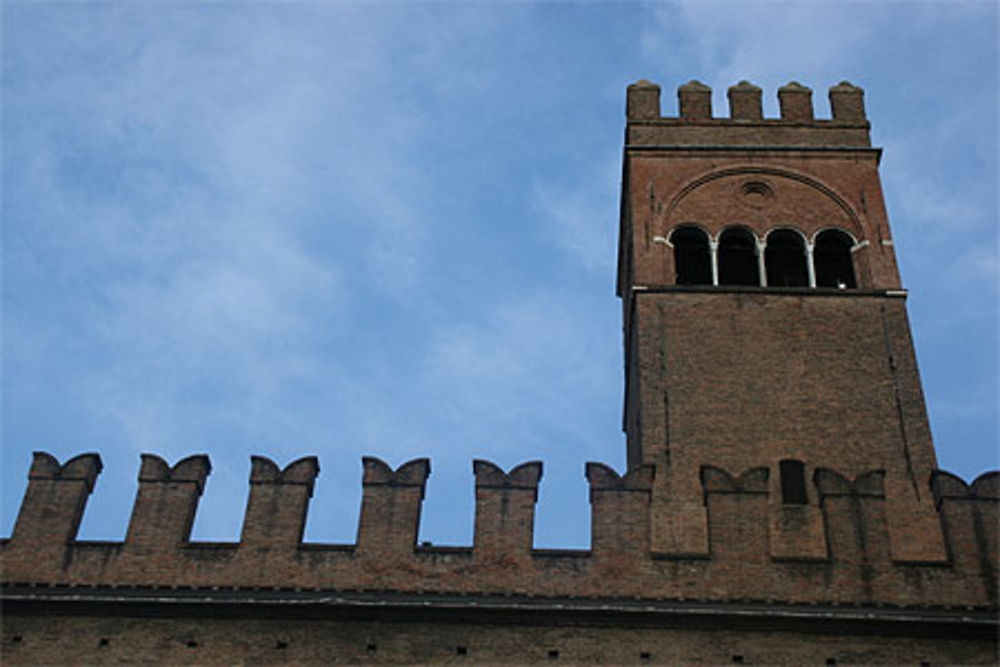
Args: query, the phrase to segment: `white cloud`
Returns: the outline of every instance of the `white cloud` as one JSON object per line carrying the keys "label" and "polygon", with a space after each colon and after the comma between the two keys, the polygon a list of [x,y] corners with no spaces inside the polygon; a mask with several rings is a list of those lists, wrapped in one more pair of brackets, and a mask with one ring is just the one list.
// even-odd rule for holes
{"label": "white cloud", "polygon": [[[17,456],[34,447],[102,449],[108,472],[97,494],[121,488],[141,449],[176,458],[195,449],[211,451],[217,472],[207,494],[235,505],[206,504],[212,515],[241,512],[247,452],[272,453],[282,463],[322,447],[324,474],[318,488],[337,504],[357,497],[358,450],[384,455],[393,465],[418,454],[435,456],[434,494],[470,485],[468,458],[478,454],[508,464],[542,455],[550,462],[541,499],[574,496],[564,509],[586,524],[586,492],[577,462],[620,458],[620,314],[611,293],[620,173],[620,80],[664,77],[665,89],[694,76],[707,80],[723,101],[727,85],[747,76],[763,87],[773,111],[774,88],[792,77],[820,89],[870,67],[877,42],[912,56],[877,10],[826,4],[816,13],[782,3],[652,5],[659,22],[613,6],[262,4],[252,6],[36,5],[17,3],[5,8],[4,149],[5,379],[5,437],[18,440]],[[917,167],[896,189],[911,201],[903,214],[975,213],[983,190],[937,183],[933,170]],[[880,90],[921,92],[922,79],[889,59]],[[936,146],[962,140],[976,113],[971,104],[934,138]],[[983,251],[954,268],[984,276],[995,269],[995,257]],[[917,164],[922,153],[901,148],[895,139],[889,151]],[[566,523],[562,505],[547,529],[555,533]],[[640,26],[647,55],[632,43]],[[923,27],[934,12],[913,11]],[[908,224],[892,206],[893,225]]]}
{"label": "white cloud", "polygon": [[[642,44],[649,58],[662,63],[663,71],[673,71],[678,48],[671,40],[679,39],[691,43],[688,52],[696,71],[683,73],[684,81],[697,77],[713,87],[715,115],[727,115],[726,88],[745,78],[765,89],[764,102],[766,116],[777,116],[776,87],[792,80],[812,86],[835,83],[843,78],[851,78],[858,69],[854,63],[844,72],[845,54],[852,54],[866,38],[879,30],[884,12],[875,4],[867,3],[863,6],[846,3],[818,2],[771,2],[739,3],[696,0],[656,6],[655,19],[642,35]],[[820,117],[827,112],[819,107],[823,94],[813,96]],[[838,79],[830,81],[830,67],[835,64],[840,68],[832,74]]]}
{"label": "white cloud", "polygon": [[590,272],[612,275],[616,258],[615,243],[617,228],[608,212],[617,211],[616,203],[618,198],[621,169],[620,156],[616,154],[606,158],[590,170],[575,172],[583,175],[583,181],[564,186],[556,179],[536,183],[534,190],[534,204],[555,243]]}
{"label": "white cloud", "polygon": [[496,307],[483,323],[461,322],[439,329],[431,342],[425,368],[428,384],[439,395],[448,397],[439,403],[448,408],[455,422],[487,423],[492,430],[516,432],[520,423],[556,424],[574,440],[582,443],[590,440],[590,434],[578,430],[575,425],[585,423],[584,414],[597,402],[617,398],[618,365],[606,357],[594,354],[595,337],[602,338],[602,332],[594,332],[594,315],[577,309],[583,305],[558,293],[540,290]]}

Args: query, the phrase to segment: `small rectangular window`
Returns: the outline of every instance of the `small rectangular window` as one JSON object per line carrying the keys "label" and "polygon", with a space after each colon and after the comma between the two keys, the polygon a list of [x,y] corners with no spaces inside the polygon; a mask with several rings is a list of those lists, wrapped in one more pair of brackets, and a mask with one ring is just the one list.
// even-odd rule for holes
{"label": "small rectangular window", "polygon": [[804,464],[796,460],[782,460],[780,464],[780,477],[782,497],[782,503],[788,505],[807,505]]}

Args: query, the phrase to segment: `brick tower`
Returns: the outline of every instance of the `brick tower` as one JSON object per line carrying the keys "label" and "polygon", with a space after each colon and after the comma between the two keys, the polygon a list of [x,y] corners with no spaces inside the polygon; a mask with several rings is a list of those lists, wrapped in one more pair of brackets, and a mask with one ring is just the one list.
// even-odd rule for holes
{"label": "brick tower", "polygon": [[709,544],[700,468],[707,463],[737,472],[761,466],[770,468],[769,521],[774,557],[821,557],[824,527],[811,477],[818,467],[836,469],[852,477],[874,470],[884,470],[893,560],[938,562],[946,557],[928,481],[936,464],[878,172],[880,149],[871,146],[861,89],[845,82],[829,89],[832,120],[814,119],[811,90],[794,82],[779,89],[780,119],[762,118],[761,89],[745,81],[728,89],[729,118],[712,117],[710,88],[694,81],[679,87],[679,117],[661,117],[659,86],[642,80],[628,88],[618,278],[623,307],[626,383],[624,415],[629,467],[649,463],[656,467],[651,524],[652,550],[668,554],[708,554]]}

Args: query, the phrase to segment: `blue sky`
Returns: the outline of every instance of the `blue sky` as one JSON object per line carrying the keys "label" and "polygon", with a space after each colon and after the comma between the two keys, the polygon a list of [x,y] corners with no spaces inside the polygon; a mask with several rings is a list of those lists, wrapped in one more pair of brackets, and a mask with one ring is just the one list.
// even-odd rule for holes
{"label": "blue sky", "polygon": [[777,115],[776,88],[793,79],[812,87],[818,117],[829,117],[826,89],[844,78],[864,87],[875,144],[883,147],[882,177],[941,467],[969,479],[997,465],[998,421],[998,16],[995,2],[792,3],[746,2],[600,3],[3,3],[2,100],[2,536],[11,532],[34,449],[60,458],[97,450],[106,464],[82,523],[82,539],[122,539],[134,497],[140,452],[154,452],[173,462],[192,453],[209,453],[214,467],[193,529],[196,539],[237,540],[245,504],[250,454],[268,455],[280,464],[314,453],[322,465],[307,525],[307,540],[353,542],[360,499],[361,455],[377,455],[394,466],[420,455],[433,459],[420,539],[446,544],[471,544],[473,508],[472,458],[487,458],[506,468],[533,458],[545,460],[536,527],[537,546],[588,546],[589,512],[583,466],[589,459],[624,468],[620,307],[613,290],[625,86],[642,77],[663,85],[664,113],[676,114],[675,88],[693,77],[713,86],[716,115],[726,115],[725,88],[745,77],[764,88],[765,116]]}

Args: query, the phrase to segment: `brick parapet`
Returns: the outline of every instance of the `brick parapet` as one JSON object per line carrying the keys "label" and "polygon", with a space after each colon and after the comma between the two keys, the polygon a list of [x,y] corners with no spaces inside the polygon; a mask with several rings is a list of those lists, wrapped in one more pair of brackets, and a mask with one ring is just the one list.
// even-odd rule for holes
{"label": "brick parapet", "polygon": [[255,455],[251,459],[250,491],[240,542],[260,548],[277,547],[283,545],[297,545],[303,536],[309,500],[312,496],[315,478],[319,473],[319,463],[315,456],[303,457],[289,464],[282,470],[271,459]]}
{"label": "brick parapet", "polygon": [[[773,472],[766,465],[737,474],[715,466],[703,466],[698,474],[709,534],[709,553],[697,558],[656,553],[649,545],[649,506],[655,471],[644,465],[622,475],[602,464],[590,463],[586,470],[591,486],[593,533],[591,550],[535,550],[529,544],[530,528],[541,467],[536,461],[505,472],[485,460],[477,462],[477,531],[473,547],[417,546],[420,501],[430,465],[422,458],[394,469],[376,459],[364,460],[367,509],[363,508],[358,545],[304,544],[297,532],[306,493],[319,466],[311,456],[280,470],[266,459],[254,458],[250,497],[257,498],[264,487],[294,489],[295,495],[263,497],[277,517],[293,515],[292,528],[271,540],[258,519],[263,506],[249,501],[242,541],[235,543],[193,542],[175,529],[188,521],[189,502],[177,502],[177,483],[176,477],[199,477],[208,470],[207,459],[167,468],[155,483],[174,492],[136,502],[177,536],[153,550],[132,531],[123,543],[75,541],[75,537],[28,530],[39,483],[77,489],[80,479],[31,477],[17,533],[0,546],[4,583],[93,586],[289,587],[455,593],[724,600],[751,599],[797,603],[855,603],[912,606],[967,605],[990,608],[996,605],[997,473],[984,476],[968,487],[952,476],[936,470],[933,481],[950,560],[938,564],[896,563],[889,552],[883,471],[871,471],[851,476],[820,468],[813,475],[810,507],[821,514],[823,553],[800,556],[775,553],[772,516],[780,501],[772,491]],[[44,515],[65,525],[74,515],[68,505],[53,505]],[[506,520],[502,515],[505,494],[508,503]],[[181,475],[186,468],[200,474]]]}
{"label": "brick parapet", "polygon": [[380,555],[392,560],[412,553],[418,534],[421,508],[427,479],[430,474],[430,461],[425,458],[415,459],[403,464],[394,470],[384,462],[374,457],[363,457],[364,472],[362,504],[357,543],[358,552],[369,556]]}
{"label": "brick parapet", "polygon": [[142,553],[172,551],[177,545],[188,541],[198,503],[211,468],[208,456],[204,455],[189,456],[170,467],[162,457],[150,454],[142,454],[138,490],[126,536],[126,544],[129,550]]}
{"label": "brick parapet", "polygon": [[492,560],[504,564],[514,561],[522,561],[530,556],[534,540],[534,514],[539,482],[542,475],[543,465],[538,461],[528,462],[516,466],[506,473],[493,463],[476,459],[473,463],[476,500],[474,535],[474,553],[477,561],[483,562]]}
{"label": "brick parapet", "polygon": [[832,118],[819,120],[814,116],[811,90],[794,81],[778,90],[780,114],[779,118],[764,118],[762,111],[761,89],[745,80],[728,89],[729,117],[713,116],[711,88],[695,80],[678,87],[678,116],[661,115],[659,86],[645,80],[628,86],[626,106],[626,148],[644,146],[769,147],[809,149],[870,149],[869,123],[865,115],[862,89],[847,82],[842,82],[831,88],[829,94]]}
{"label": "brick parapet", "polygon": [[[650,519],[649,512],[651,492],[655,470],[653,466],[645,465],[634,467],[625,474],[620,475],[607,465],[591,462],[586,465],[585,474],[590,486],[590,502],[592,506],[591,553],[605,568],[610,564],[616,569],[622,569],[629,561],[648,557],[650,550]],[[626,568],[617,575],[626,578],[634,572],[633,568]]]}
{"label": "brick parapet", "polygon": [[52,456],[44,452],[34,452],[28,477],[29,482],[11,538],[28,553],[33,552],[36,558],[44,561],[54,556],[61,557],[65,547],[75,539],[87,500],[103,467],[100,457],[97,453],[82,454],[71,459],[62,465]]}

